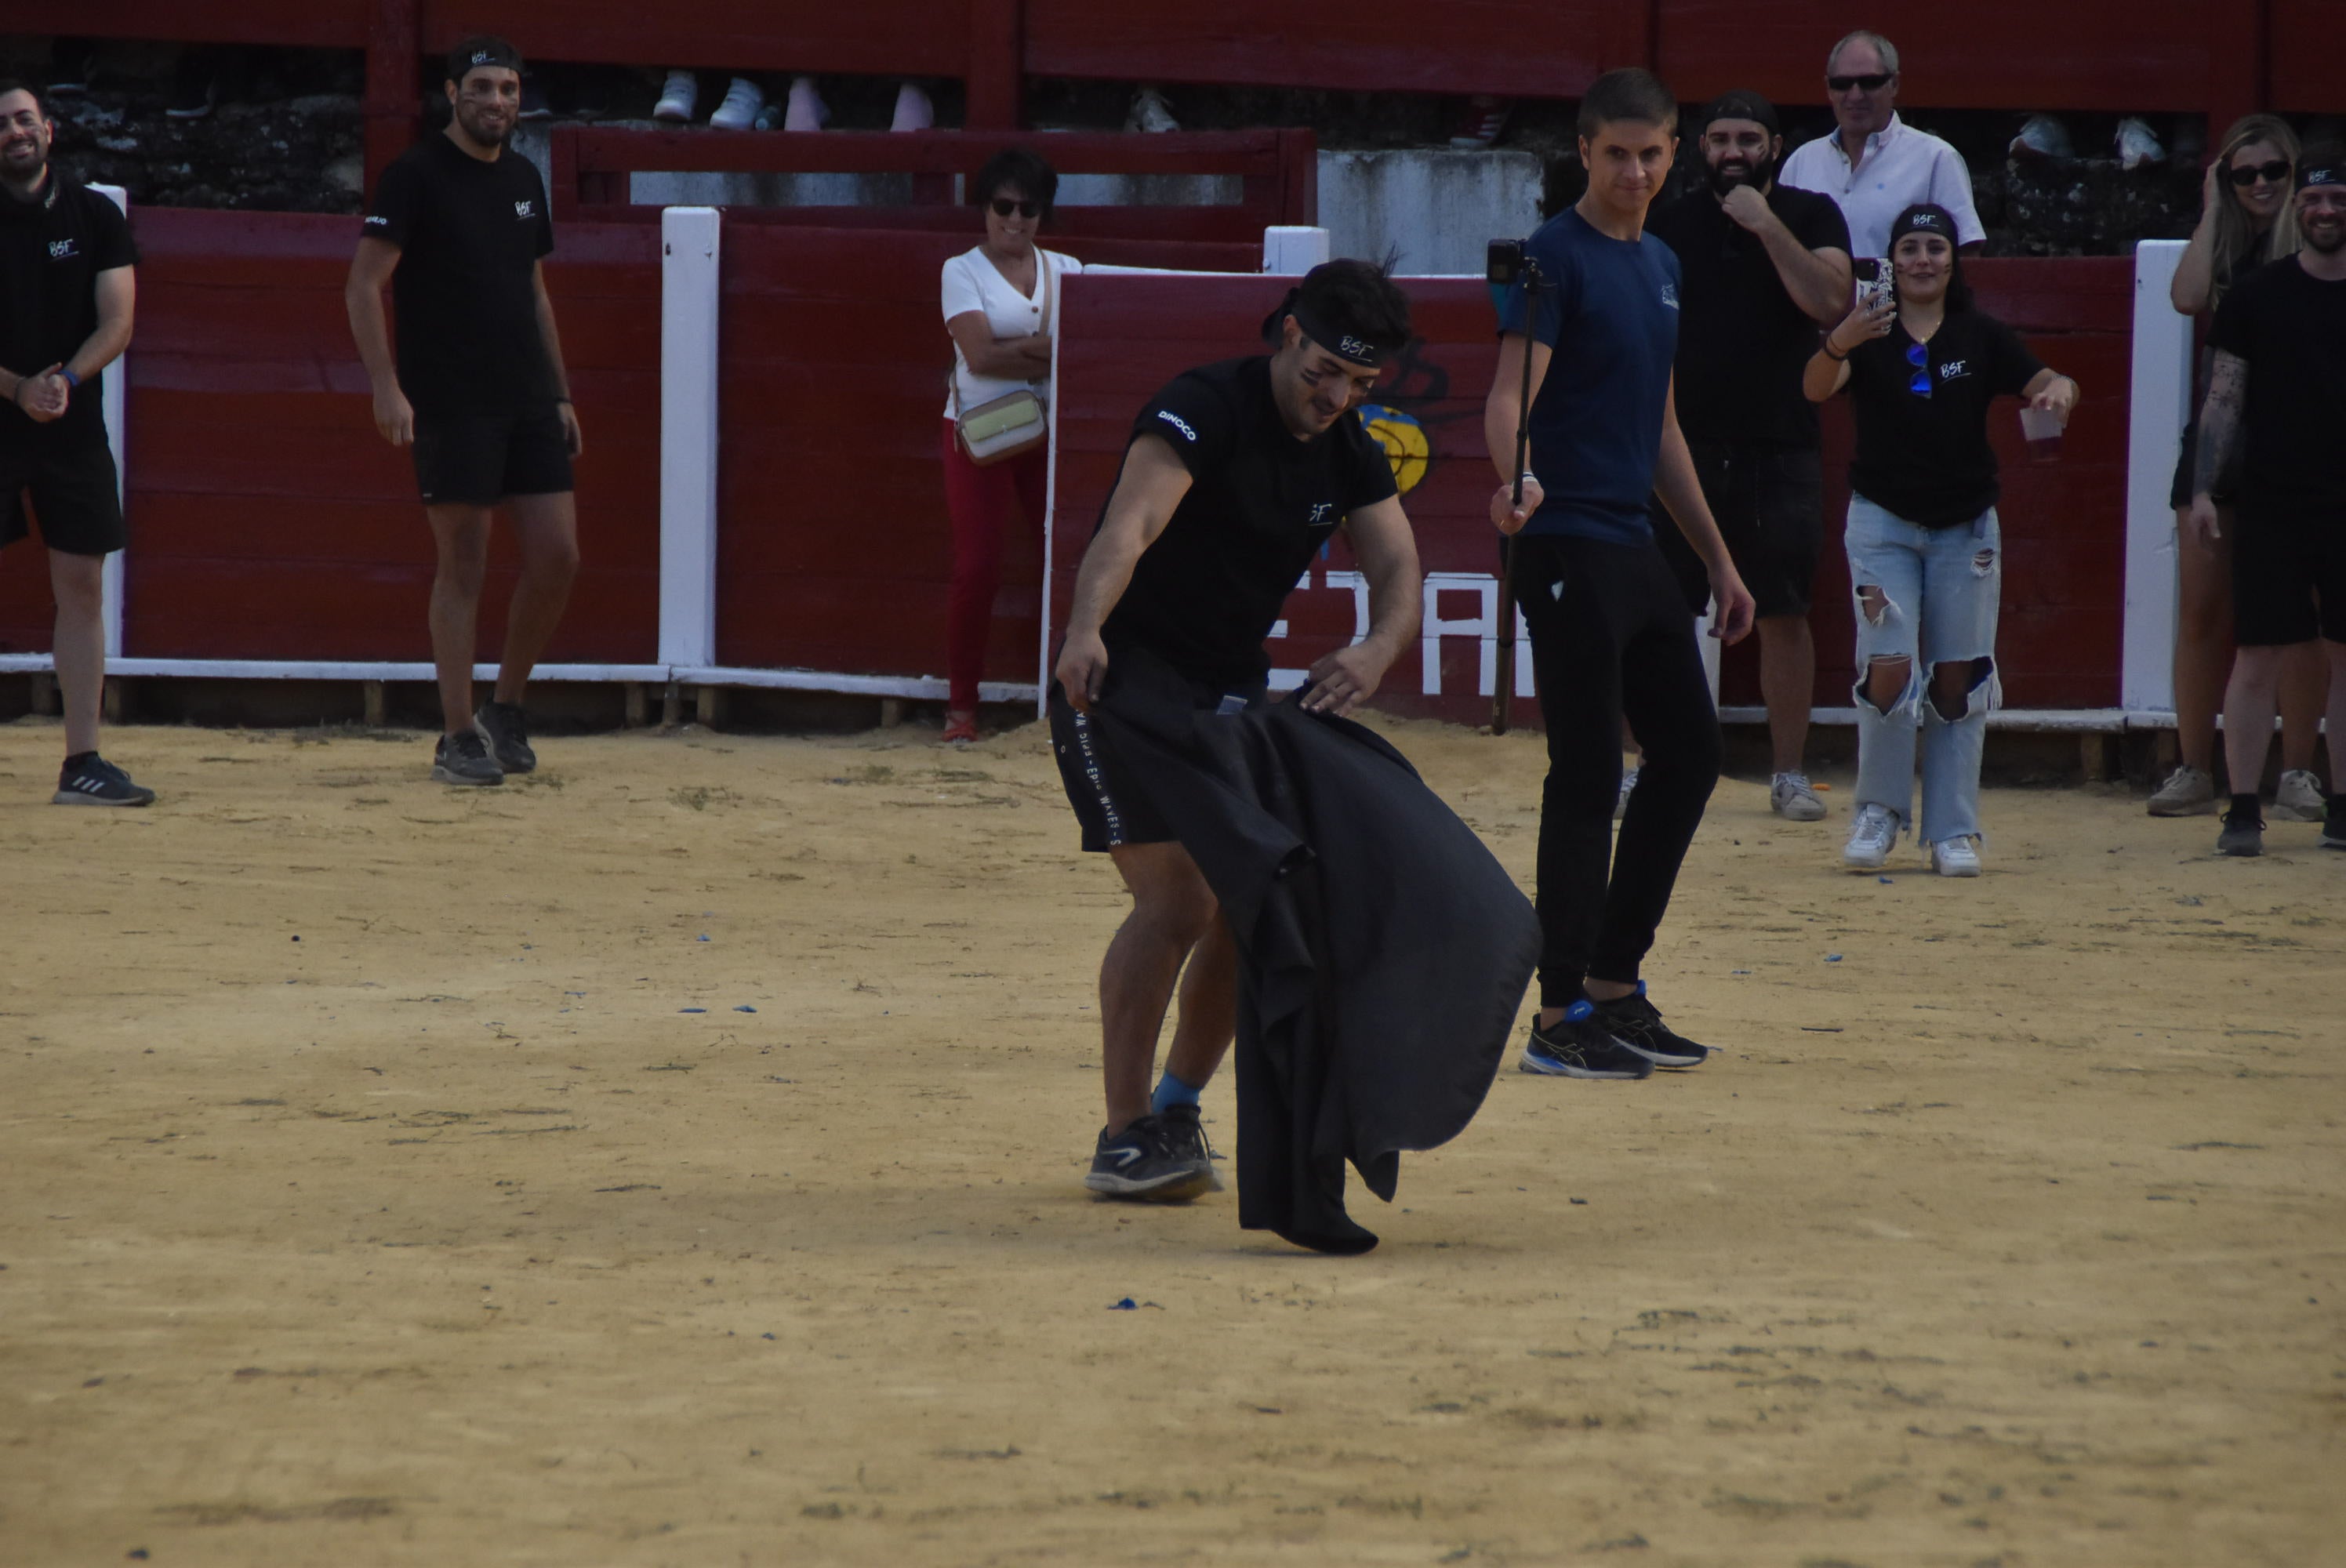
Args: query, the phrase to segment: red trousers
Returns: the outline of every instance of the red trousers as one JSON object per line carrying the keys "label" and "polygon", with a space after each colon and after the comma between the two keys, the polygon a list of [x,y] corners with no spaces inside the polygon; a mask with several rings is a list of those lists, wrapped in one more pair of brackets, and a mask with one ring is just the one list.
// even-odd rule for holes
{"label": "red trousers", "polygon": [[984,467],[973,463],[959,443],[953,420],[943,421],[943,459],[948,511],[953,532],[954,559],[947,623],[947,667],[951,710],[972,713],[978,708],[979,689],[1000,577],[1005,544],[1015,513],[1023,510],[1025,526],[1039,540],[1046,508],[1047,446]]}

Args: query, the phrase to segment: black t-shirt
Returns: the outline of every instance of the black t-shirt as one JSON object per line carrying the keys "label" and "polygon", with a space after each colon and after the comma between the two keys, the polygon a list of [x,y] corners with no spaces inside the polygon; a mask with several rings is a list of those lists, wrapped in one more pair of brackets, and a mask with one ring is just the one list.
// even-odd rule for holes
{"label": "black t-shirt", "polygon": [[[1802,370],[1818,345],[1821,329],[1792,299],[1760,239],[1731,219],[1707,188],[1653,213],[1646,228],[1672,249],[1680,263],[1678,341],[1675,362],[1677,411],[1681,428],[1689,438],[1714,441],[1748,440],[1812,450],[1820,444],[1818,416],[1800,389]],[[1851,249],[1847,224],[1837,204],[1828,196],[1776,183],[1767,196],[1770,208],[1806,249]]]}
{"label": "black t-shirt", "polygon": [[1193,369],[1167,384],[1139,412],[1132,434],[1158,436],[1175,450],[1193,481],[1165,529],[1141,555],[1129,585],[1102,628],[1107,646],[1144,646],[1195,681],[1235,687],[1260,685],[1269,668],[1262,644],[1313,555],[1349,513],[1398,494],[1389,460],[1351,412],[1317,438],[1299,442],[1286,427],[1273,401],[1267,358],[1259,356]]}
{"label": "black t-shirt", "polygon": [[2243,500],[2310,504],[2331,508],[2346,503],[2346,473],[2341,471],[2340,444],[2346,437],[2346,282],[2315,280],[2294,255],[2262,268],[2231,288],[2217,312],[2209,341],[2215,350],[2239,357],[2248,364],[2240,490]]}
{"label": "black t-shirt", "polygon": [[393,286],[396,311],[397,368],[402,389],[420,414],[506,414],[556,397],[556,386],[536,318],[535,264],[554,247],[544,183],[534,163],[506,147],[493,162],[474,158],[443,134],[433,134],[400,156],[382,173],[362,233],[401,248]]}
{"label": "black t-shirt", "polygon": [[1967,524],[1996,504],[2000,492],[1997,465],[1986,434],[1990,403],[1998,393],[2018,393],[2044,367],[2009,326],[1975,310],[1949,312],[1925,349],[1932,395],[1922,396],[1911,389],[1923,371],[1908,354],[1914,342],[1897,320],[1887,337],[1867,341],[1849,356],[1856,441],[1850,475],[1852,490],[1905,521],[1931,528]]}
{"label": "black t-shirt", "polygon": [[[0,365],[23,377],[67,362],[98,326],[95,280],[99,273],[136,263],[137,255],[123,212],[110,200],[52,166],[39,196],[28,203],[0,190]],[[93,375],[71,392],[66,415],[46,424],[38,423],[16,406],[0,403],[0,443],[19,448],[42,441],[59,443],[105,440],[102,375]]]}

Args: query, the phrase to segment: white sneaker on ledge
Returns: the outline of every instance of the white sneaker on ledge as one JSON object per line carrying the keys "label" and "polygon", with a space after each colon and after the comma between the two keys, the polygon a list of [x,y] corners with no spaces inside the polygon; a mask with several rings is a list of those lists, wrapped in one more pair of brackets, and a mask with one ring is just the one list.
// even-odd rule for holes
{"label": "white sneaker on ledge", "polygon": [[708,122],[715,129],[742,131],[753,128],[765,104],[765,97],[761,89],[750,79],[737,76],[731,79],[726,97]]}
{"label": "white sneaker on ledge", "polygon": [[1167,133],[1178,131],[1180,127],[1160,90],[1153,87],[1143,87],[1137,93],[1129,108],[1126,127],[1127,132]]}
{"label": "white sneaker on ledge", "polygon": [[892,132],[915,132],[933,128],[933,106],[924,88],[914,82],[901,83],[889,129]]}
{"label": "white sneaker on ledge", "polygon": [[2317,774],[2306,769],[2285,770],[2279,778],[2274,806],[2269,814],[2273,820],[2320,822],[2325,819],[2327,803]]}
{"label": "white sneaker on ledge", "polygon": [[1869,802],[1860,807],[1843,851],[1843,865],[1854,870],[1877,870],[1884,864],[1898,838],[1901,826],[1900,815],[1886,806]]}
{"label": "white sneaker on ledge", "polygon": [[798,132],[820,131],[831,117],[811,75],[801,75],[794,78],[789,89],[783,127],[786,131]]}
{"label": "white sneaker on ledge", "polygon": [[696,73],[681,68],[668,70],[661,94],[653,109],[653,119],[671,123],[689,123],[697,105],[698,83]]}
{"label": "white sneaker on ledge", "polygon": [[1976,837],[1959,836],[1936,842],[1930,847],[1933,870],[1942,877],[1977,877],[1983,873],[1983,863],[1978,851]]}

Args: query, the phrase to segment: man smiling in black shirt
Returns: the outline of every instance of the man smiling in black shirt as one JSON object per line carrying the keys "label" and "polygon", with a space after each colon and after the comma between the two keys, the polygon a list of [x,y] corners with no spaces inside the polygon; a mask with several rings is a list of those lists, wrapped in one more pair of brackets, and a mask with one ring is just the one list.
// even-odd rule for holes
{"label": "man smiling in black shirt", "polygon": [[[1370,586],[1371,628],[1363,640],[1316,661],[1300,700],[1309,709],[1343,715],[1366,699],[1418,629],[1423,586],[1414,544],[1388,461],[1352,413],[1409,335],[1407,301],[1377,268],[1344,260],[1315,268],[1276,315],[1277,351],[1190,371],[1166,385],[1136,418],[1121,473],[1082,565],[1051,701],[1052,738],[1086,850],[1108,852],[1135,900],[1104,961],[1100,983],[1107,1118],[1086,1186],[1112,1196],[1179,1201],[1210,1189],[1214,1179],[1198,1125],[1197,1098],[1234,1038],[1238,955],[1214,895],[1191,856],[1134,781],[1090,713],[1127,653],[1147,652],[1187,679],[1197,708],[1227,709],[1263,700],[1269,668],[1262,646],[1289,592],[1328,537],[1341,526]],[[1150,1092],[1157,1038],[1178,978],[1182,1006],[1163,1080]]]}
{"label": "man smiling in black shirt", "polygon": [[0,547],[25,535],[27,495],[47,548],[56,615],[52,653],[65,710],[66,758],[54,801],[60,804],[145,807],[155,797],[97,751],[104,677],[103,564],[126,540],[117,473],[103,418],[100,372],[127,348],[132,331],[135,251],[121,209],[48,163],[55,128],[36,94],[20,84],[0,82]]}
{"label": "man smiling in black shirt", "polygon": [[[536,766],[520,707],[528,676],[557,628],[578,563],[571,463],[581,444],[540,260],[553,249],[545,188],[533,164],[504,147],[519,116],[521,56],[500,38],[468,38],[451,52],[445,88],[454,112],[444,135],[426,137],[382,172],[345,290],[353,332],[372,383],[374,423],[393,445],[412,445],[420,491],[438,550],[429,622],[446,731],[435,752],[433,778],[449,785],[494,785]],[[474,632],[493,507],[509,504],[522,559],[493,700],[473,711]],[[381,300],[385,282],[393,285],[400,325],[394,361]]]}

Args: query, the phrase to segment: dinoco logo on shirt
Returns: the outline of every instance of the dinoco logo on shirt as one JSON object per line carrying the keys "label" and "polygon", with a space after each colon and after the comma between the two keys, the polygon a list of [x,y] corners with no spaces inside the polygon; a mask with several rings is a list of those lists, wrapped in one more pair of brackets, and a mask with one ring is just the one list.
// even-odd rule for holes
{"label": "dinoco logo on shirt", "polygon": [[1410,414],[1387,405],[1364,404],[1358,412],[1363,428],[1385,452],[1400,493],[1406,494],[1422,481],[1430,463],[1430,443],[1422,423]]}

